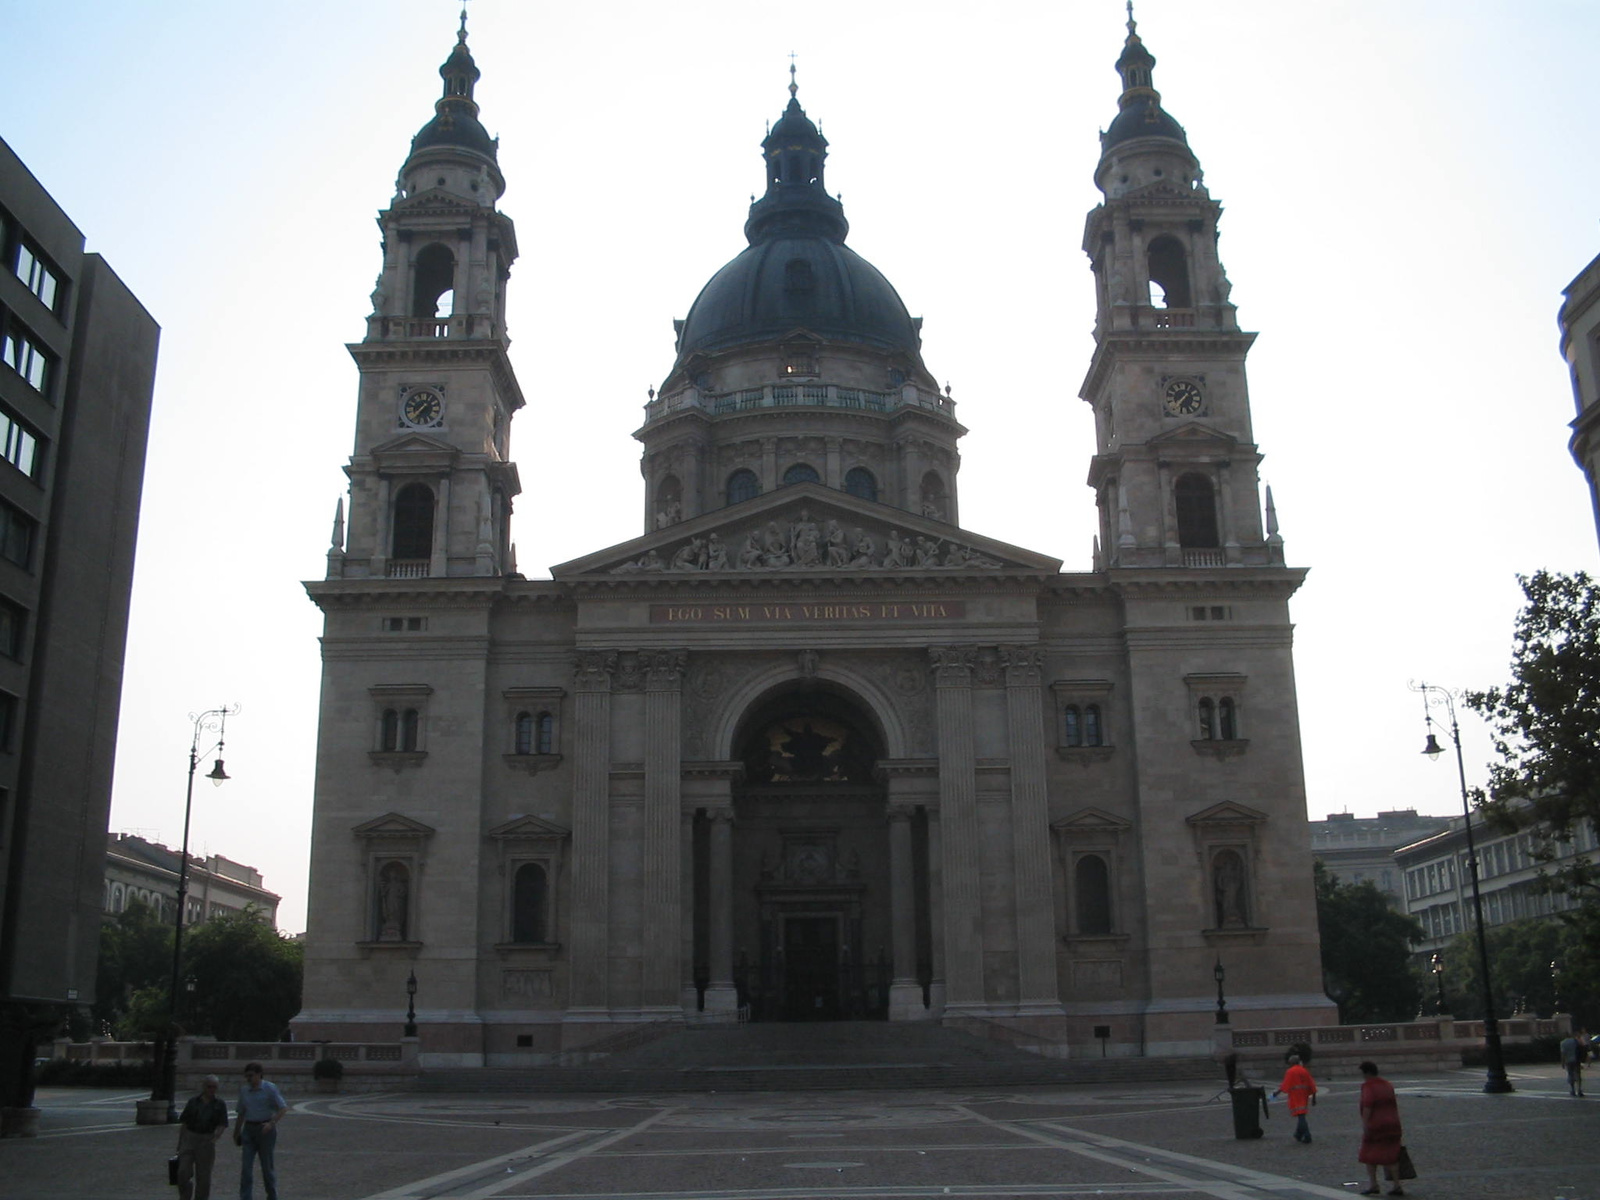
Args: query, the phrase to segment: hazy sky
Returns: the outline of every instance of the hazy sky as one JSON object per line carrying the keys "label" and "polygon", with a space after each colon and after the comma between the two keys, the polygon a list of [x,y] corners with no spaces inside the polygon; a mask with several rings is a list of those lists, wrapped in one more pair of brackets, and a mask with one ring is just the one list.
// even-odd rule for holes
{"label": "hazy sky", "polygon": [[[1408,678],[1479,687],[1505,679],[1518,571],[1596,568],[1596,533],[1581,476],[1565,449],[1574,406],[1554,324],[1561,290],[1600,249],[1600,165],[1589,124],[1600,7],[1588,1],[1139,0],[1137,12],[1166,108],[1184,125],[1224,213],[1221,245],[1242,327],[1261,333],[1249,362],[1255,427],[1292,564],[1312,569],[1292,608],[1310,813],[1456,806],[1454,771],[1421,757],[1422,713]],[[672,365],[673,326],[714,271],[739,251],[748,198],[763,185],[758,142],[787,99],[789,51],[798,54],[800,99],[831,141],[828,184],[843,195],[854,248],[886,274],[924,325],[924,356],[968,427],[960,483],[965,526],[1088,569],[1094,526],[1089,408],[1076,396],[1092,350],[1093,289],[1081,239],[1101,130],[1115,114],[1122,0],[974,4],[900,0],[553,4],[472,0],[471,32],[483,119],[499,150],[522,254],[510,281],[511,354],[528,401],[511,434],[524,488],[512,529],[526,575],[642,533],[637,429],[647,392]],[[0,0],[9,48],[0,81],[0,132],[163,325],[111,824],[178,844],[192,711],[240,701],[226,751],[231,784],[197,790],[192,846],[256,864],[284,899],[280,925],[302,930],[319,678],[319,616],[299,581],[320,577],[353,436],[356,372],[343,344],[361,337],[380,258],[374,214],[387,203],[411,136],[431,115],[458,12],[452,0],[51,0]],[[1469,777],[1481,778],[1488,737],[1464,714]]]}

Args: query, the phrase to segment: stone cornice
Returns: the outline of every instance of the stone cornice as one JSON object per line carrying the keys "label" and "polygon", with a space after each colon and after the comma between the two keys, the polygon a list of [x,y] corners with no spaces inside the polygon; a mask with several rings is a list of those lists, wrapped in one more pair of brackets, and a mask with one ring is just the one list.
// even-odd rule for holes
{"label": "stone cornice", "polygon": [[1111,369],[1119,358],[1170,359],[1176,352],[1189,357],[1204,356],[1245,358],[1257,335],[1253,332],[1213,330],[1168,329],[1107,332],[1101,336],[1079,392],[1079,397],[1092,403],[1105,386]]}
{"label": "stone cornice", "polygon": [[347,349],[359,367],[364,369],[440,363],[481,363],[490,371],[498,390],[504,396],[512,412],[524,407],[525,400],[508,355],[509,342],[498,338],[424,338],[399,341],[365,341],[347,344]]}

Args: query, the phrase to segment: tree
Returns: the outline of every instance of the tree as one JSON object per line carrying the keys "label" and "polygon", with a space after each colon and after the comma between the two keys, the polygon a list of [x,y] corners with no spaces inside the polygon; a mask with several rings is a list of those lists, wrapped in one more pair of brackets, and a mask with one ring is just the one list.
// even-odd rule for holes
{"label": "tree", "polygon": [[179,1023],[189,1032],[212,1034],[220,1040],[275,1040],[300,1008],[303,950],[300,943],[285,937],[263,921],[252,908],[241,913],[216,916],[185,932],[184,973],[195,980],[195,991],[185,994]]}
{"label": "tree", "polygon": [[1419,921],[1392,908],[1385,894],[1370,881],[1353,884],[1342,883],[1318,860],[1314,861],[1314,880],[1325,989],[1339,1005],[1341,1023],[1350,1024],[1410,1020],[1418,1013],[1422,985],[1409,966],[1412,944],[1425,936]]}
{"label": "tree", "polygon": [[[1561,963],[1560,1009],[1570,1011],[1570,963],[1582,950],[1582,933],[1561,922],[1530,917],[1486,930],[1486,940],[1497,1016],[1503,1018],[1518,1010],[1547,1017],[1557,1010],[1557,981],[1552,977],[1551,962]],[[1449,1011],[1458,1018],[1479,1019],[1484,1015],[1483,996],[1475,932],[1457,934],[1442,952]]]}
{"label": "tree", "polygon": [[166,985],[171,967],[173,930],[148,905],[135,901],[123,911],[101,925],[95,999],[92,1009],[95,1034],[111,1031],[123,1037],[120,1027],[127,1015],[131,998],[142,989]]}
{"label": "tree", "polygon": [[[1581,830],[1591,837],[1600,827],[1600,587],[1586,573],[1564,574],[1542,571],[1519,579],[1527,602],[1514,626],[1510,684],[1466,695],[1467,704],[1489,721],[1497,761],[1490,764],[1488,792],[1477,797],[1477,807],[1488,824],[1504,832],[1529,831],[1535,858],[1550,867],[1540,882],[1545,891],[1566,894],[1577,907],[1555,915],[1562,928],[1562,1007],[1592,1020],[1600,1006],[1600,872],[1588,856],[1572,853]],[[1511,989],[1493,966],[1496,985]]]}

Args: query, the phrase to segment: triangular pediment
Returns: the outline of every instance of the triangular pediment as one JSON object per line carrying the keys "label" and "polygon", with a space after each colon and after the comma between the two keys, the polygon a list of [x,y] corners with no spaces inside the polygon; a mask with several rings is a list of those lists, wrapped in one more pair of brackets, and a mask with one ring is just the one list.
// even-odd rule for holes
{"label": "triangular pediment", "polygon": [[1148,444],[1170,450],[1200,450],[1230,452],[1239,445],[1238,440],[1211,427],[1195,422],[1190,422],[1151,438]]}
{"label": "triangular pediment", "polygon": [[742,503],[717,510],[551,568],[552,578],[566,580],[583,577],[630,578],[803,577],[857,577],[913,573],[948,576],[986,575],[1009,572],[1059,573],[1059,560],[812,482],[784,487]]}
{"label": "triangular pediment", "polygon": [[565,839],[570,837],[571,830],[552,822],[533,816],[522,816],[511,820],[488,830],[485,836],[499,840],[516,839],[527,840],[542,839]]}
{"label": "triangular pediment", "polygon": [[375,446],[370,452],[374,456],[423,452],[437,453],[441,451],[455,453],[457,448],[445,441],[414,431],[407,431],[388,441]]}
{"label": "triangular pediment", "polygon": [[1051,823],[1051,829],[1057,833],[1085,835],[1114,835],[1132,827],[1129,822],[1103,809],[1095,807],[1086,807]]}
{"label": "triangular pediment", "polygon": [[423,823],[395,812],[390,812],[353,828],[352,833],[359,837],[366,838],[396,837],[429,838],[436,832],[434,828]]}
{"label": "triangular pediment", "polygon": [[442,188],[429,188],[406,197],[392,205],[390,211],[396,213],[403,212],[410,216],[444,213],[456,214],[475,211],[481,206]]}
{"label": "triangular pediment", "polygon": [[1192,825],[1252,825],[1266,822],[1268,818],[1266,813],[1236,802],[1225,801],[1195,813],[1185,819]]}

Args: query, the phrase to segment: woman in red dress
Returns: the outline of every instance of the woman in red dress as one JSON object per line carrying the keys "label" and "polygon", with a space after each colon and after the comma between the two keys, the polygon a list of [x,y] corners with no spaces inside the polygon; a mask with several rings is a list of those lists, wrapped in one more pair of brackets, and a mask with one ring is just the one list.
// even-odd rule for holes
{"label": "woman in red dress", "polygon": [[1397,1175],[1396,1167],[1402,1147],[1402,1130],[1393,1086],[1378,1075],[1378,1070],[1374,1062],[1364,1061],[1358,1066],[1364,1077],[1359,1100],[1359,1110],[1362,1123],[1362,1138],[1358,1159],[1367,1169],[1369,1186],[1361,1195],[1377,1195],[1380,1191],[1376,1169],[1383,1165],[1386,1177],[1394,1182],[1389,1195],[1404,1195],[1403,1187]]}

